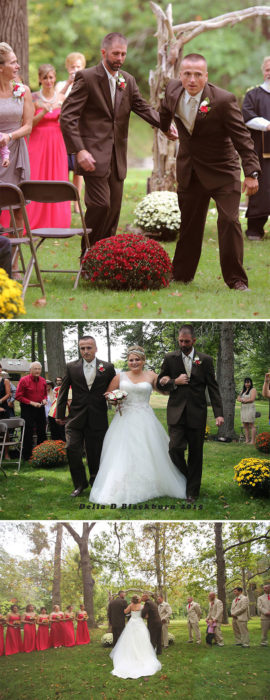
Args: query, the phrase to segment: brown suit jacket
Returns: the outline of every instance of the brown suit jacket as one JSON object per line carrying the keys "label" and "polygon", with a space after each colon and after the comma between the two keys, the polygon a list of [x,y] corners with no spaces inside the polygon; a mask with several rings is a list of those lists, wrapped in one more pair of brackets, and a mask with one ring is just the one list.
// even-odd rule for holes
{"label": "brown suit jacket", "polygon": [[126,600],[118,596],[109,603],[108,608],[108,614],[109,624],[113,627],[124,627],[126,618],[123,610],[127,608],[128,604]]}
{"label": "brown suit jacket", "polygon": [[88,388],[83,371],[83,358],[67,364],[66,371],[58,396],[56,412],[56,418],[65,419],[65,411],[70,385],[72,389],[72,400],[68,420],[68,425],[78,429],[83,428],[87,422],[93,426],[95,430],[106,430],[108,426],[107,411],[107,405],[104,395],[111,380],[115,375],[115,371],[112,363],[104,362],[96,358],[96,376],[90,391]]}
{"label": "brown suit jacket", "polygon": [[254,171],[260,171],[260,166],[249,131],[244,123],[242,115],[234,95],[210,83],[206,83],[201,98],[201,102],[209,98],[209,113],[202,113],[198,110],[192,134],[188,132],[180,118],[176,113],[177,104],[184,90],[181,81],[174,79],[167,84],[165,97],[162,103],[160,113],[160,129],[167,131],[173,118],[178,130],[180,143],[177,158],[177,181],[183,189],[188,187],[191,176],[193,170],[206,189],[212,190],[232,182],[239,183],[240,175],[240,166],[238,154],[240,155],[245,176],[249,175]]}
{"label": "brown suit jacket", "polygon": [[127,167],[127,143],[130,112],[133,111],[153,126],[159,128],[160,123],[159,115],[141,96],[134,77],[124,71],[120,71],[126,82],[125,90],[116,87],[115,104],[113,109],[108,78],[102,63],[96,66],[80,71],[76,75],[72,90],[62,107],[60,123],[68,153],[77,153],[83,149],[89,151],[96,160],[96,170],[86,174],[103,178],[109,171],[113,147],[115,148],[118,176],[121,181],[125,178]]}
{"label": "brown suit jacket", "polygon": [[149,629],[150,630],[154,628],[158,628],[161,627],[161,620],[158,609],[158,605],[153,601],[149,599],[145,603],[141,613],[143,619],[147,617],[147,625]]}
{"label": "brown suit jacket", "polygon": [[[178,350],[167,354],[164,359],[161,371],[158,377],[158,389],[165,393],[170,391],[170,394],[167,407],[167,417],[168,425],[175,425],[179,420],[185,408],[186,408],[187,423],[190,428],[198,428],[206,421],[207,409],[206,395],[205,392],[207,387],[215,417],[219,416],[223,416],[223,411],[222,402],[215,376],[213,362],[212,358],[209,355],[199,352],[194,347],[194,353],[192,369],[190,379],[188,384],[174,386],[173,380],[181,374],[187,373],[186,372],[182,357],[182,351]],[[160,386],[159,380],[164,376],[171,376],[171,381],[164,387]],[[198,357],[200,364],[196,364],[195,357]]]}

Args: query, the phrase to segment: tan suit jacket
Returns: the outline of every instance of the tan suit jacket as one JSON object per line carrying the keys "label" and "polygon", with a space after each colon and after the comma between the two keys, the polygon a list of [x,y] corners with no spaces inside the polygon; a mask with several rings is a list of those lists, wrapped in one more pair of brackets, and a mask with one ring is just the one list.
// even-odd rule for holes
{"label": "tan suit jacket", "polygon": [[232,603],[231,610],[231,615],[237,617],[237,620],[242,622],[244,621],[248,621],[249,617],[249,608],[248,597],[241,594],[241,595],[234,599]]}
{"label": "tan suit jacket", "polygon": [[268,598],[268,594],[264,594],[258,597],[257,601],[257,605],[258,615],[263,619],[265,619],[270,620],[269,613],[270,615],[270,601]]}
{"label": "tan suit jacket", "polygon": [[208,618],[211,618],[216,620],[216,621],[220,623],[222,622],[223,612],[223,605],[222,601],[217,598],[216,597],[212,605],[211,601],[209,605]]}
{"label": "tan suit jacket", "polygon": [[201,610],[200,606],[197,602],[193,601],[191,603],[186,605],[188,621],[191,623],[194,623],[199,621],[201,617]]}
{"label": "tan suit jacket", "polygon": [[[127,144],[130,113],[133,111],[153,126],[159,128],[160,123],[159,114],[147,104],[140,93],[134,77],[125,71],[120,70],[126,82],[125,89],[116,88],[114,109],[113,107],[108,77],[102,63],[96,66],[80,71],[76,74],[72,90],[62,106],[60,123],[68,153],[77,153],[84,149],[90,152],[96,161],[95,171],[87,173],[88,176],[101,177],[106,176],[109,170],[114,146],[119,180],[124,180],[127,168]],[[82,174],[86,171],[81,170]]]}
{"label": "tan suit jacket", "polygon": [[170,617],[172,614],[172,610],[170,605],[165,601],[164,601],[158,605],[158,609],[161,620],[162,621],[166,620],[166,623],[169,623]]}
{"label": "tan suit jacket", "polygon": [[233,181],[240,182],[240,166],[238,154],[240,155],[245,176],[249,175],[254,171],[260,171],[260,166],[249,131],[244,123],[242,115],[234,95],[210,83],[206,83],[201,96],[201,103],[207,98],[209,102],[207,114],[198,110],[192,134],[188,132],[176,111],[177,106],[184,89],[180,80],[174,79],[169,81],[160,112],[160,126],[162,130],[167,131],[173,118],[178,130],[180,143],[177,158],[177,181],[183,189],[188,187],[193,169],[206,190],[214,190]]}

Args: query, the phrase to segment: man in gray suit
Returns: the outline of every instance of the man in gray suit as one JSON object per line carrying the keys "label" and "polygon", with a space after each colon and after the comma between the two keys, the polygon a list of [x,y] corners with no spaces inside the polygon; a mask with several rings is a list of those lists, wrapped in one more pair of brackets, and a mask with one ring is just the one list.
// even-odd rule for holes
{"label": "man in gray suit", "polygon": [[[224,423],[222,402],[215,376],[212,358],[208,355],[198,352],[194,345],[196,340],[193,326],[185,323],[180,329],[178,338],[180,349],[166,355],[158,379],[157,388],[166,393],[170,393],[167,409],[167,418],[170,438],[169,451],[171,458],[174,463],[187,479],[187,500],[194,501],[199,495],[202,471],[203,455],[203,448],[207,414],[206,389],[208,389],[217,427]],[[184,452],[188,444],[188,459],[186,463]]]}
{"label": "man in gray suit", "polygon": [[[97,348],[95,340],[92,336],[84,336],[79,342],[81,358],[67,365],[66,372],[61,385],[57,402],[56,421],[62,425],[66,424],[67,453],[70,470],[74,485],[73,497],[79,496],[82,491],[89,486],[82,459],[83,451],[85,446],[90,476],[90,484],[92,485],[98,470],[103,441],[108,425],[106,400],[104,396],[108,386],[115,374],[114,366],[110,363],[99,360],[96,356]],[[68,419],[64,418],[70,386],[72,390],[72,400]]]}

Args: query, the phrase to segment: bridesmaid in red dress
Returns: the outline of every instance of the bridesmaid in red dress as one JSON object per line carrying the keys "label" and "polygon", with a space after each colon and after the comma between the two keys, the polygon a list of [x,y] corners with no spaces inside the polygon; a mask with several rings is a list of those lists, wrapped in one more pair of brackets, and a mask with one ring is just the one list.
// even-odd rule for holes
{"label": "bridesmaid in red dress", "polygon": [[49,616],[45,607],[42,607],[39,614],[37,618],[38,630],[36,638],[36,646],[37,650],[45,650],[51,647],[50,641],[49,628]]}
{"label": "bridesmaid in red dress", "polygon": [[[32,94],[35,111],[33,122],[33,128],[29,138],[28,150],[30,162],[31,180],[49,180],[68,181],[68,169],[65,145],[59,123],[59,119],[62,101],[66,98],[63,94],[57,93],[55,89],[56,75],[54,67],[49,64],[44,64],[39,67],[38,73],[40,90]],[[70,202],[48,204],[33,202],[26,206],[31,228],[38,228],[55,227],[66,228],[70,227],[71,217]]]}
{"label": "bridesmaid in red dress", "polygon": [[22,617],[22,621],[24,628],[23,651],[28,653],[36,650],[36,615],[34,611],[34,606],[29,603],[26,607],[26,612]]}
{"label": "bridesmaid in red dress", "polygon": [[65,644],[63,644],[67,647],[70,647],[75,645],[74,621],[74,616],[73,609],[71,605],[69,605],[66,610],[65,612],[64,619],[64,624]]}
{"label": "bridesmaid in red dress", "polygon": [[5,654],[10,655],[18,653],[22,651],[22,641],[21,636],[20,625],[21,617],[18,611],[18,607],[16,605],[12,605],[9,612],[7,616],[7,624],[6,645],[6,649]]}
{"label": "bridesmaid in red dress", "polygon": [[51,625],[50,640],[50,645],[55,648],[59,647],[64,646],[64,625],[63,621],[64,617],[64,613],[60,609],[60,605],[53,605],[53,611],[50,616]]}
{"label": "bridesmaid in red dress", "polygon": [[77,623],[76,640],[76,645],[81,645],[90,643],[90,637],[88,628],[87,623],[88,616],[83,604],[80,604],[80,610],[76,616]]}
{"label": "bridesmaid in red dress", "polygon": [[6,620],[4,616],[0,613],[0,656],[4,655],[5,654],[4,645],[4,627],[6,624]]}

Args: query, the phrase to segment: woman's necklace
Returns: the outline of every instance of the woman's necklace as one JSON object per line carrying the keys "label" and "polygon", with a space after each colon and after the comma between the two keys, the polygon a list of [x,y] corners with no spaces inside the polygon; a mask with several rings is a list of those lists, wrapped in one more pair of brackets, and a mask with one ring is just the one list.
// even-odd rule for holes
{"label": "woman's necklace", "polygon": [[44,102],[51,103],[55,100],[56,95],[56,91],[54,91],[54,93],[53,97],[48,99],[49,98],[46,98],[43,94],[42,89],[40,89],[39,94],[41,98]]}

